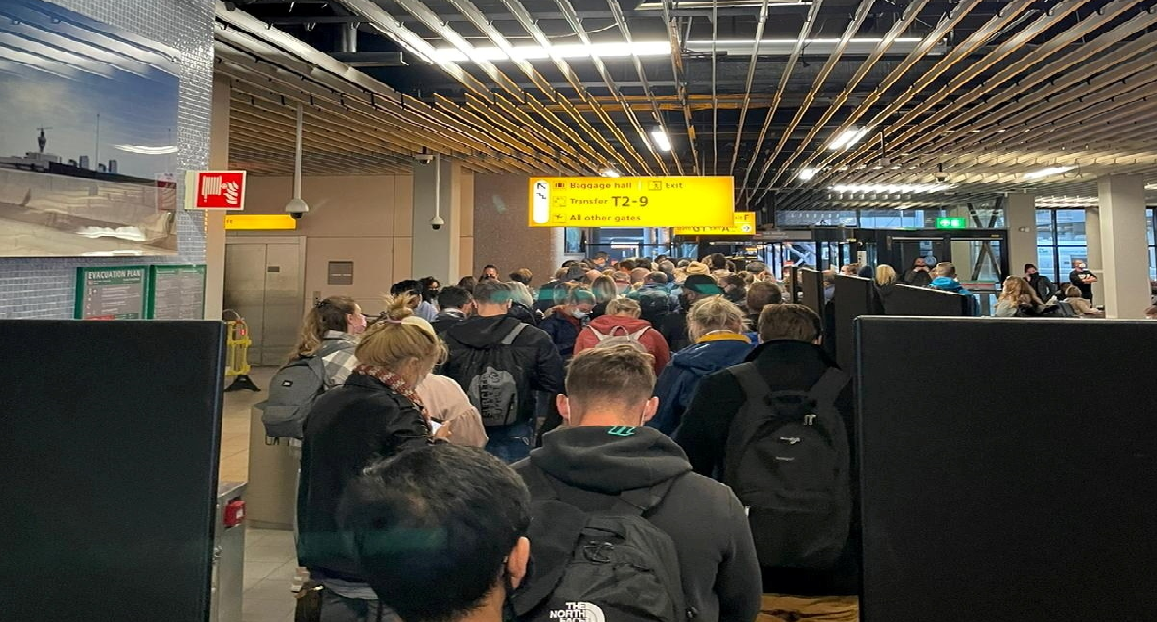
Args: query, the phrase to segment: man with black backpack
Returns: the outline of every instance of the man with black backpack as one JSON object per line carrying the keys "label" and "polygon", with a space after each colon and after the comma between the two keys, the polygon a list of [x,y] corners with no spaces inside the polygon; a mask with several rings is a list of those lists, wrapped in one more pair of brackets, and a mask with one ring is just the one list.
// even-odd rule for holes
{"label": "man with black backpack", "polygon": [[558,408],[568,425],[543,436],[543,446],[514,467],[531,489],[533,519],[528,536],[533,543],[532,575],[513,600],[520,622],[536,622],[554,619],[685,622],[689,620],[743,622],[753,620],[758,611],[760,590],[757,560],[743,508],[730,489],[693,472],[683,453],[667,436],[643,424],[656,413],[658,398],[651,397],[655,380],[652,357],[626,344],[586,350],[575,356],[568,369],[565,395],[558,396]]}
{"label": "man with black backpack", "polygon": [[854,483],[851,434],[854,408],[849,379],[819,347],[823,326],[815,312],[799,304],[766,305],[759,318],[760,345],[744,363],[704,377],[674,436],[697,473],[719,478],[733,489],[746,507],[761,566],[764,593],[759,622],[817,621],[848,622],[858,621],[858,530],[853,520]]}
{"label": "man with black backpack", "polygon": [[476,315],[452,326],[442,335],[450,352],[440,372],[458,382],[482,417],[489,439],[487,450],[509,464],[527,456],[534,442],[535,391],[541,391],[554,395],[563,392],[563,363],[548,333],[508,315],[513,293],[510,286],[493,279],[479,281],[474,291]]}

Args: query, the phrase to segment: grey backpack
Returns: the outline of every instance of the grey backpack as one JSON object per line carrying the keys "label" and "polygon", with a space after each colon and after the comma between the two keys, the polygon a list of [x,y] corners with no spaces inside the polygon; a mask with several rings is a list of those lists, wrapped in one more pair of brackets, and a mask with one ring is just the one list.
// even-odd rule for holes
{"label": "grey backpack", "polygon": [[295,358],[279,370],[271,380],[268,399],[256,406],[262,410],[262,422],[268,437],[302,438],[304,423],[315,401],[325,390],[325,372],[323,358],[343,348],[342,340],[326,339],[315,355]]}
{"label": "grey backpack", "polygon": [[648,352],[646,348],[640,341],[641,336],[648,331],[652,329],[650,326],[646,326],[639,330],[632,333],[627,332],[626,328],[620,325],[612,327],[608,334],[602,333],[590,326],[586,327],[595,334],[598,340],[595,348],[606,348],[618,345],[629,345],[644,353]]}
{"label": "grey backpack", "polygon": [[484,425],[490,427],[511,425],[519,421],[519,394],[529,395],[530,390],[524,373],[520,373],[520,367],[510,347],[528,325],[520,321],[499,343],[487,348],[471,350],[461,366],[465,372],[462,376],[470,378],[466,392],[471,404],[479,411]]}

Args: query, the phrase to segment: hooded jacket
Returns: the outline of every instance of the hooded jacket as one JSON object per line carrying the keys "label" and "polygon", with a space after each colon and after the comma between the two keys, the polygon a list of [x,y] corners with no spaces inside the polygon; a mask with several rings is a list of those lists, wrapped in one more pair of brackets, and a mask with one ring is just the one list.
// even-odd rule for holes
{"label": "hooded jacket", "polygon": [[[704,377],[673,438],[684,449],[696,473],[711,476],[717,474],[725,463],[727,438],[733,421],[746,400],[742,387],[731,373],[721,370]],[[854,519],[848,543],[841,558],[834,568],[820,571],[791,568],[762,568],[763,587],[765,592],[802,596],[824,596],[853,595],[858,593],[858,568],[859,532],[858,521]],[[755,363],[757,369],[774,390],[809,390],[829,368],[838,366],[818,345],[794,341],[773,341],[761,345],[750,353],[746,360]],[[858,479],[855,456],[855,437],[853,388],[849,381],[834,405],[843,417],[852,456],[853,499],[857,496],[855,483]]]}
{"label": "hooded jacket", "polygon": [[441,335],[453,325],[465,320],[467,316],[461,309],[453,308],[446,308],[439,312],[435,319],[431,323],[438,335]]}
{"label": "hooded jacket", "polygon": [[[657,375],[667,366],[670,359],[670,353],[667,342],[659,332],[652,327],[650,323],[644,320],[621,315],[603,315],[592,321],[587,327],[580,331],[574,347],[575,354],[599,345],[599,338],[594,331],[609,336],[622,336],[626,334],[632,334],[645,328],[648,329],[638,337],[641,345],[655,358],[654,368]],[[623,330],[616,330],[619,326]]]}
{"label": "hooded jacket", "polygon": [[[449,351],[448,356],[439,373],[452,378],[467,392],[472,379],[471,370],[465,368],[466,360],[473,351],[489,349],[495,347],[511,348],[517,368],[502,371],[527,374],[528,385],[533,389],[555,394],[564,392],[563,385],[564,372],[562,362],[548,335],[541,330],[532,326],[526,326],[510,346],[501,345],[501,341],[516,327],[522,323],[517,319],[504,314],[503,316],[471,317],[450,327],[443,336]],[[535,403],[533,391],[518,394],[519,422],[531,421],[534,417]]]}
{"label": "hooded jacket", "polygon": [[660,400],[659,409],[656,415],[648,424],[666,434],[672,434],[679,425],[684,412],[690,404],[701,379],[711,373],[742,362],[755,346],[746,336],[732,334],[720,334],[709,336],[674,354],[669,365],[660,375],[654,393]]}
{"label": "hooded jacket", "polygon": [[758,563],[744,508],[729,488],[692,472],[683,452],[669,438],[650,428],[627,428],[631,433],[623,437],[623,428],[617,426],[615,435],[608,434],[612,427],[579,427],[558,429],[544,436],[542,447],[533,451],[528,459],[513,466],[522,475],[530,469],[540,469],[560,482],[559,499],[590,512],[610,509],[618,495],[626,490],[649,487],[677,477],[663,502],[648,514],[647,520],[671,537],[677,551],[687,605],[698,610],[697,622],[752,621],[759,611],[761,589]]}
{"label": "hooded jacket", "polygon": [[945,276],[935,277],[929,288],[957,294],[964,296],[968,298],[969,310],[970,314],[974,316],[979,315],[979,306],[974,295],[966,289],[956,280]]}

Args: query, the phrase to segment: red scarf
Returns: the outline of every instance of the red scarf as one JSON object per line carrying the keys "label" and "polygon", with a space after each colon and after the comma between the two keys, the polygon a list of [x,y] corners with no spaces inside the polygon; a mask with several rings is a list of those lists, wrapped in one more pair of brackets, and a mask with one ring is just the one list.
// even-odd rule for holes
{"label": "red scarf", "polygon": [[362,364],[356,367],[352,373],[370,376],[379,380],[396,392],[410,400],[425,417],[426,410],[423,401],[414,388],[404,379],[395,373],[382,367]]}

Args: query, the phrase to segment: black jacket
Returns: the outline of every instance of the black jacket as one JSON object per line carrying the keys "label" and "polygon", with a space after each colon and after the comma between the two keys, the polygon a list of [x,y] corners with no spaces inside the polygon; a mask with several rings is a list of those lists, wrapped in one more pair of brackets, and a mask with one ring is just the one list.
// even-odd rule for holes
{"label": "black jacket", "polygon": [[518,302],[513,302],[507,315],[531,326],[538,326],[542,319],[542,314],[536,310],[523,304]]}
{"label": "black jacket", "polygon": [[362,581],[356,562],[346,555],[338,530],[336,516],[338,505],[346,486],[371,460],[392,456],[407,447],[431,443],[427,425],[422,415],[413,403],[373,377],[354,373],[344,385],[324,394],[316,401],[305,423],[301,462],[301,474],[297,505],[299,531],[298,558],[301,566],[322,571],[329,576],[355,581]]}
{"label": "black jacket", "polygon": [[667,341],[671,352],[675,353],[692,344],[687,332],[688,328],[686,310],[680,310],[671,312],[665,315],[662,320],[660,331],[663,336]]}
{"label": "black jacket", "polygon": [[902,282],[905,284],[917,287],[928,287],[931,283],[933,279],[929,270],[924,270],[918,271],[914,269],[910,269],[903,275]]}
{"label": "black jacket", "polygon": [[[737,379],[725,370],[704,377],[673,438],[687,453],[690,462],[697,473],[714,477],[724,466],[727,437],[732,423],[744,402],[744,393]],[[754,362],[763,376],[775,390],[809,390],[829,368],[837,366],[818,346],[796,341],[773,341],[757,347],[746,360]],[[805,596],[834,595],[853,595],[858,593],[858,559],[860,547],[858,521],[853,519],[852,535],[841,559],[835,568],[825,571],[814,571],[795,569],[763,568],[763,585],[765,592]],[[855,455],[854,403],[850,381],[835,404],[844,419],[852,455],[853,499],[858,499],[857,489],[858,471]]]}
{"label": "black jacket", "polygon": [[1050,279],[1039,273],[1027,277],[1027,281],[1037,293],[1042,302],[1047,302],[1057,293],[1057,289],[1056,285],[1052,283]]}
{"label": "black jacket", "polygon": [[[441,374],[453,378],[467,392],[471,378],[467,377],[469,370],[463,369],[463,360],[469,351],[494,347],[508,347],[513,349],[513,355],[519,370],[503,370],[512,373],[519,371],[528,375],[528,383],[533,389],[554,394],[563,393],[564,371],[562,361],[549,335],[540,329],[529,325],[521,332],[510,346],[501,346],[500,343],[521,320],[505,315],[486,317],[472,317],[451,327],[443,336],[449,350],[448,358],[440,370]],[[519,394],[519,422],[532,421],[535,411],[535,397],[531,392],[525,395]]]}
{"label": "black jacket", "polygon": [[452,326],[460,322],[465,320],[467,316],[459,309],[447,308],[438,313],[434,321],[431,323],[438,335],[441,335]]}
{"label": "black jacket", "polygon": [[529,469],[539,468],[563,483],[558,492],[561,499],[589,512],[609,509],[621,491],[652,486],[678,476],[663,502],[646,517],[671,537],[677,550],[687,604],[700,612],[695,622],[750,622],[758,614],[761,594],[755,550],[744,509],[730,489],[707,478],[693,474],[684,454],[668,437],[652,428],[637,427],[630,436],[611,435],[606,427],[560,428],[544,436],[542,447],[533,451],[528,459],[514,465],[515,470],[524,473]]}

